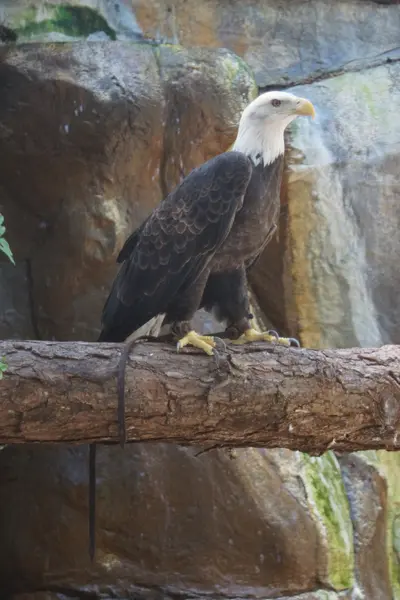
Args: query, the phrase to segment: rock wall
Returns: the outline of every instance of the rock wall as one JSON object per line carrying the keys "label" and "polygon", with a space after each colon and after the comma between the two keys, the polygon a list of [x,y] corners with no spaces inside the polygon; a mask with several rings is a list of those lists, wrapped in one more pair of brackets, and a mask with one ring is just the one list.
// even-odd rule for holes
{"label": "rock wall", "polygon": [[[307,346],[378,345],[399,340],[398,271],[400,214],[398,208],[399,135],[398,98],[400,6],[393,2],[301,0],[199,1],[85,0],[40,2],[3,0],[0,7],[0,40],[13,34],[21,44],[0,46],[0,202],[18,267],[1,263],[0,336],[22,338],[95,339],[101,307],[115,270],[114,258],[129,231],[140,222],[169,188],[193,167],[232,144],[241,108],[262,88],[287,87],[312,99],[318,111],[315,123],[296,122],[289,133],[279,236],[270,244],[250,278],[258,301],[268,320],[283,332],[299,336]],[[284,450],[215,452],[196,457],[194,450],[158,445],[136,445],[123,451],[110,447],[99,448],[98,503],[98,562],[92,567],[87,558],[87,448],[8,447],[0,453],[0,589],[9,599],[43,600],[86,597],[155,599],[198,598],[400,599],[400,522],[399,457],[375,452],[336,457],[332,451],[317,459]],[[37,44],[43,41],[68,40],[63,44]]]}
{"label": "rock wall", "polygon": [[316,128],[304,127],[300,122],[292,131],[291,154],[304,157],[301,163],[293,160],[287,172],[286,190],[290,224],[288,246],[292,248],[290,275],[293,281],[294,311],[298,317],[298,325],[303,339],[315,346],[379,346],[386,343],[400,343],[400,307],[396,300],[400,284],[398,265],[400,245],[397,233],[400,223],[400,183],[397,176],[400,163],[399,143],[400,125],[396,108],[400,99],[400,89],[397,83],[400,75],[400,62],[391,62],[359,72],[347,73],[312,85],[296,87],[297,92],[311,98],[319,108]]}

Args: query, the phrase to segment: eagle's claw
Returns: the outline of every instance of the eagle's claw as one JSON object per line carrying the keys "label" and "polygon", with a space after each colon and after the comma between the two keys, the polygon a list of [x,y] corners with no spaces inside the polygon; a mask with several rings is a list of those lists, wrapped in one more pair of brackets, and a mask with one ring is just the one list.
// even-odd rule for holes
{"label": "eagle's claw", "polygon": [[177,351],[179,352],[184,346],[190,345],[197,348],[203,350],[207,354],[211,356],[214,352],[213,349],[216,345],[216,344],[212,336],[202,336],[193,330],[188,332],[188,334],[182,338],[177,342]]}
{"label": "eagle's claw", "polygon": [[268,334],[275,337],[278,341],[279,337],[279,334],[274,330],[268,330],[267,333]]}
{"label": "eagle's claw", "polygon": [[301,347],[300,343],[297,339],[292,337],[286,338],[280,338],[278,334],[275,330],[268,330],[267,333],[272,336],[275,336],[276,340],[279,341],[281,339],[287,340],[289,342],[289,346],[292,347],[296,347],[300,348]]}
{"label": "eagle's claw", "polygon": [[250,328],[243,333],[237,340],[231,340],[231,343],[236,344],[244,344],[256,341],[265,341],[273,343],[277,343],[286,346],[290,346],[293,338],[287,338],[279,337],[277,333],[273,331],[260,332],[252,328]]}

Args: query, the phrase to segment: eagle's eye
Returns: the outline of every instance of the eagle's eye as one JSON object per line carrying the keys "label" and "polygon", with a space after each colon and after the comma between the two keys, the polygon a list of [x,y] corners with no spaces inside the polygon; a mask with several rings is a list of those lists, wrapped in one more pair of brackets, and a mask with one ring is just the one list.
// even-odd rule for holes
{"label": "eagle's eye", "polygon": [[273,99],[271,102],[272,106],[277,107],[281,105],[281,101],[277,99]]}

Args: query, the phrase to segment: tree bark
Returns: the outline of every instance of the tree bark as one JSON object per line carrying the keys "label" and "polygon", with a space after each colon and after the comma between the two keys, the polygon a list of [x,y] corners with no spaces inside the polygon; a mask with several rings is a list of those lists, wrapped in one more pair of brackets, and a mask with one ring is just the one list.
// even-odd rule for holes
{"label": "tree bark", "polygon": [[[281,447],[318,454],[328,449],[347,451],[374,449],[400,450],[400,346],[386,346],[375,349],[308,350],[256,344],[241,347],[228,345],[217,361],[193,349],[177,353],[173,345],[141,341],[133,347],[126,370],[126,415],[128,441],[155,441],[212,447],[256,446]],[[116,373],[123,344],[111,344],[9,341],[0,343],[0,352],[9,366],[0,385],[0,443],[48,442],[65,443],[117,442],[117,400]]]}

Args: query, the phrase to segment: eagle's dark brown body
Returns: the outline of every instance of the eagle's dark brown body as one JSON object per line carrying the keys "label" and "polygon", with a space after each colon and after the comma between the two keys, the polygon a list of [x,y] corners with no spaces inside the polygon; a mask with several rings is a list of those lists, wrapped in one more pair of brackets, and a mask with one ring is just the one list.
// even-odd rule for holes
{"label": "eagle's dark brown body", "polygon": [[191,172],[185,179],[153,212],[149,217],[127,240],[117,260],[123,263],[114,283],[103,311],[103,327],[99,341],[122,341],[153,317],[165,313],[164,323],[171,323],[176,334],[185,335],[190,328],[190,321],[197,309],[203,306],[214,311],[240,334],[248,327],[248,305],[245,270],[255,261],[275,230],[279,212],[279,195],[283,164],[283,154],[265,168],[262,163],[255,166],[250,158],[239,152],[227,152],[216,157]]}

